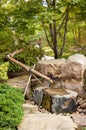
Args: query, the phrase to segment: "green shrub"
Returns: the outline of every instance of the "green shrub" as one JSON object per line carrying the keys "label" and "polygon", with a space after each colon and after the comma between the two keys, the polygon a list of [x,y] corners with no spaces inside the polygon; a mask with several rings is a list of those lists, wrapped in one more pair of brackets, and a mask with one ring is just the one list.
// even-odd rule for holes
{"label": "green shrub", "polygon": [[35,47],[34,45],[31,45],[31,47],[27,46],[27,48],[25,48],[25,50],[21,53],[14,56],[15,58],[25,64],[30,66],[34,65],[37,61],[37,58],[41,59],[41,58],[43,55],[43,50]]}
{"label": "green shrub", "polygon": [[[44,51],[41,49],[37,48],[33,45],[30,47],[27,46],[27,49],[26,47],[24,51],[20,53],[15,55],[14,58],[23,63],[29,66],[30,66],[34,65],[37,61],[37,57],[39,59],[41,59],[42,55],[43,57]],[[18,65],[10,63],[9,67],[9,71],[12,72],[17,72],[21,71],[22,68]]]}
{"label": "green shrub", "polygon": [[9,63],[7,62],[3,63],[0,65],[0,81],[3,81],[8,79],[7,72],[8,71]]}
{"label": "green shrub", "polygon": [[21,69],[21,67],[15,63],[11,63],[10,61],[9,66],[9,67],[8,71],[11,72],[19,72]]}
{"label": "green shrub", "polygon": [[21,90],[17,88],[14,88],[10,86],[7,84],[0,84],[0,130],[15,130],[15,129],[21,121],[24,113],[23,112],[22,103],[23,105],[24,99],[23,94]]}

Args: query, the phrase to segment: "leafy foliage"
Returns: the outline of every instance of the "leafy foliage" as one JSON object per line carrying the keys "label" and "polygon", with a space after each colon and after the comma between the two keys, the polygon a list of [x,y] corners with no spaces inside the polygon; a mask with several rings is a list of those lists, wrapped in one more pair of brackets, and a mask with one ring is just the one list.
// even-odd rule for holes
{"label": "leafy foliage", "polygon": [[[85,18],[86,10],[86,0],[39,0],[11,0],[1,0],[0,3],[0,51],[2,54],[0,57],[1,60],[3,57],[3,55],[8,54],[8,53],[25,46],[31,41],[32,43],[33,39],[37,40],[38,38],[38,34],[40,34],[41,30],[44,30],[44,33],[42,33],[40,37],[43,38],[43,35],[45,32],[46,31],[47,36],[46,38],[47,44],[50,40],[49,45],[54,52],[54,54],[57,48],[58,54],[58,55],[62,55],[60,54],[60,50],[62,50],[62,54],[66,49],[65,46],[70,43],[70,47],[74,42],[74,44],[79,43],[86,43],[86,16]],[[66,28],[65,29],[65,25],[66,17],[65,19],[66,14],[66,10],[68,6],[69,7],[68,11],[68,15]],[[56,46],[55,44],[54,41],[57,40]],[[56,32],[56,40],[55,38],[55,31]],[[65,43],[66,43],[64,46],[62,45]],[[31,58],[30,60],[35,60]],[[55,24],[56,26],[56,27],[54,26]],[[54,29],[55,27],[56,31]],[[43,43],[44,45],[44,40]],[[47,39],[48,36],[48,40]]]}
{"label": "leafy foliage", "polygon": [[[26,46],[23,52],[14,56],[14,58],[23,63],[29,66],[31,66],[35,64],[38,60],[39,59],[43,56],[44,52],[40,47],[40,49],[35,47],[36,46],[32,45],[30,46]],[[17,71],[15,72],[21,71],[22,68],[19,66],[15,64],[11,63],[9,65],[9,71],[13,72]]]}
{"label": "leafy foliage", "polygon": [[23,93],[18,89],[12,87],[7,84],[0,84],[0,130],[15,130],[15,126],[16,128],[21,121],[23,116],[23,111],[22,104],[24,100]]}
{"label": "leafy foliage", "polygon": [[8,72],[17,72],[21,71],[21,67],[20,66],[13,63],[9,63],[9,67]]}
{"label": "leafy foliage", "polygon": [[8,62],[4,62],[6,63],[2,63],[0,66],[0,81],[3,81],[8,79],[7,72],[8,72],[9,64]]}
{"label": "leafy foliage", "polygon": [[31,66],[32,65],[36,63],[37,62],[37,58],[39,58],[40,59],[43,55],[43,51],[40,47],[40,49],[35,47],[36,46],[32,45],[28,47],[29,46],[27,46],[24,51],[25,52],[20,53],[22,54],[15,55],[15,58],[20,61],[26,64],[27,65]]}

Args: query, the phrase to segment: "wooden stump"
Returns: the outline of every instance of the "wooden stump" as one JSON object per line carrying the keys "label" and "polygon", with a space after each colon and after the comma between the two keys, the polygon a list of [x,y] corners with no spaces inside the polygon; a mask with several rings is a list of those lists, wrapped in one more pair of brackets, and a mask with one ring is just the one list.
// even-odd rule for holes
{"label": "wooden stump", "polygon": [[53,113],[71,113],[75,111],[76,109],[76,105],[77,107],[76,102],[77,94],[76,92],[64,89],[60,89],[45,87],[39,87],[34,90],[33,99],[36,104],[40,105],[47,110]]}

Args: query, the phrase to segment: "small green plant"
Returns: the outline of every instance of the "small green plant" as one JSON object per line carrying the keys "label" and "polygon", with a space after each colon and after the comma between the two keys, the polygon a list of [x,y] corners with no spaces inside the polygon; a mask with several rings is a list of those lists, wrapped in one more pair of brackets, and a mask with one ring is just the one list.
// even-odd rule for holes
{"label": "small green plant", "polygon": [[[44,51],[41,49],[37,48],[33,45],[30,47],[27,46],[27,48],[25,48],[23,52],[20,53],[15,55],[14,58],[19,61],[29,66],[35,65],[34,64],[38,61],[36,60],[41,59],[42,55],[43,57]],[[16,63],[10,63],[9,66],[9,72],[18,72],[22,70],[22,66],[21,68],[20,66],[15,64]]]}
{"label": "small green plant", "polygon": [[0,81],[4,81],[8,79],[7,73],[9,65],[9,63],[7,62],[5,62],[1,64],[0,67]]}
{"label": "small green plant", "polygon": [[21,69],[22,68],[18,65],[14,63],[9,62],[11,63],[9,63],[9,67],[8,71],[11,72],[19,72]]}
{"label": "small green plant", "polygon": [[43,57],[44,51],[41,49],[37,48],[33,45],[30,46],[32,47],[28,46],[27,46],[23,52],[14,56],[16,59],[25,64],[30,66],[34,65],[37,61],[37,58],[41,59],[42,55]]}
{"label": "small green plant", "polygon": [[16,128],[21,121],[24,113],[23,112],[22,103],[23,105],[24,99],[23,94],[21,90],[17,88],[14,88],[10,86],[7,84],[0,84],[0,130],[16,130]]}

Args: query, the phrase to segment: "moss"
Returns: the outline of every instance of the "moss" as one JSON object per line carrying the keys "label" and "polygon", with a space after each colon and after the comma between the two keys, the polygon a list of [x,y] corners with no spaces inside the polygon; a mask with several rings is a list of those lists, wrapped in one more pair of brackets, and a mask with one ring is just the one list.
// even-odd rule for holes
{"label": "moss", "polygon": [[51,111],[51,97],[48,95],[44,94],[43,96],[42,107],[46,109],[47,111]]}

